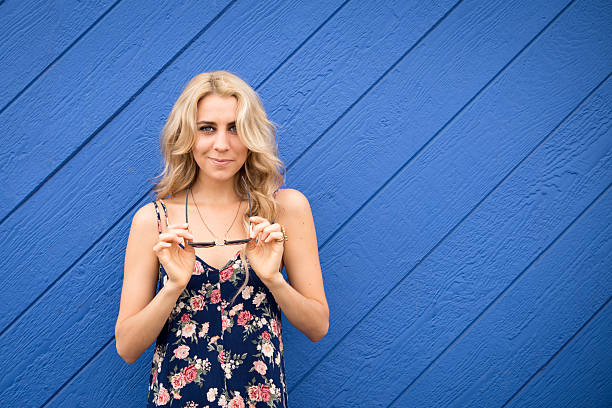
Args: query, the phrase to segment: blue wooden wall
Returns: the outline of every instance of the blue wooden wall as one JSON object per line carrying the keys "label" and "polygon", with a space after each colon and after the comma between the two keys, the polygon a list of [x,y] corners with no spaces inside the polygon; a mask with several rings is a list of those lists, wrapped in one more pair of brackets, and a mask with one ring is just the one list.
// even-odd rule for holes
{"label": "blue wooden wall", "polygon": [[605,0],[429,1],[403,0],[249,1],[245,0],[187,1],[98,0],[28,1],[0,1],[0,233],[2,268],[0,279],[0,407],[133,407],[145,403],[153,346],[132,366],[122,361],[115,351],[114,327],[121,290],[125,245],[133,213],[148,200],[152,179],[160,170],[159,133],[172,105],[189,78],[201,72],[224,68],[242,76],[259,92],[271,119],[279,125],[279,146],[288,169],[287,187],[297,188],[309,198],[315,219],[324,280],[331,313],[329,334],[314,344],[285,320],[284,333],[290,405],[296,407],[600,407],[612,405],[612,35],[612,4]]}

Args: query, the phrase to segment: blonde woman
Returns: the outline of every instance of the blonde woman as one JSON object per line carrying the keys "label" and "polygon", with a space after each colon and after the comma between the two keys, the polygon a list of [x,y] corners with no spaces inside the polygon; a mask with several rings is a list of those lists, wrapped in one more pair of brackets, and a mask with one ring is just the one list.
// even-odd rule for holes
{"label": "blonde woman", "polygon": [[[187,85],[176,102],[162,131],[161,150],[166,165],[154,189],[156,200],[140,208],[133,217],[125,255],[125,266],[120,308],[115,329],[117,351],[126,362],[133,363],[156,340],[156,345],[150,375],[147,406],[198,407],[287,407],[287,398],[281,324],[281,309],[288,320],[314,342],[324,337],[328,330],[329,310],[324,291],[314,224],[308,200],[296,189],[279,189],[284,182],[284,166],[277,154],[274,126],[267,118],[259,97],[249,85],[237,76],[224,70],[196,75]],[[280,274],[284,266],[290,283]]]}

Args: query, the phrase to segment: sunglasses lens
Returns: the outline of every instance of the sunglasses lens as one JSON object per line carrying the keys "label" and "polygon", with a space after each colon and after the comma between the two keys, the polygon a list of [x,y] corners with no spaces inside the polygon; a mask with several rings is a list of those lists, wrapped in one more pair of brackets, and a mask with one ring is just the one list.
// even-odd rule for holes
{"label": "sunglasses lens", "polygon": [[195,242],[193,243],[189,243],[189,245],[190,245],[197,248],[207,248],[215,246],[215,244],[214,242],[210,243],[204,242]]}
{"label": "sunglasses lens", "polygon": [[238,240],[228,241],[225,242],[225,245],[238,245],[249,242],[251,241],[250,237],[249,239]]}

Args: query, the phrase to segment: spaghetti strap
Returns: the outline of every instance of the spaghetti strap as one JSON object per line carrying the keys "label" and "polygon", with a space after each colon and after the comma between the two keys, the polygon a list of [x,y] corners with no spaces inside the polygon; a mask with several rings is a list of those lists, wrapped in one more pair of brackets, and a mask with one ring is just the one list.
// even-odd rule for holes
{"label": "spaghetti strap", "polygon": [[[160,235],[162,233],[161,220],[159,209],[156,201],[153,201],[157,217],[157,219],[158,231]],[[162,206],[164,212],[165,218],[166,227],[168,228],[168,219],[167,210],[165,205],[162,200],[159,200]]]}

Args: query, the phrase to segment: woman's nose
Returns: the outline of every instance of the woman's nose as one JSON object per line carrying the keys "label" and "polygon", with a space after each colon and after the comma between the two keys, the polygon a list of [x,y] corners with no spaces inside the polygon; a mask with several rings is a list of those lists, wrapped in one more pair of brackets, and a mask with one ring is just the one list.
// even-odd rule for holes
{"label": "woman's nose", "polygon": [[229,149],[228,138],[227,132],[223,130],[219,130],[215,138],[214,147],[216,150],[220,150],[222,151],[227,150]]}

